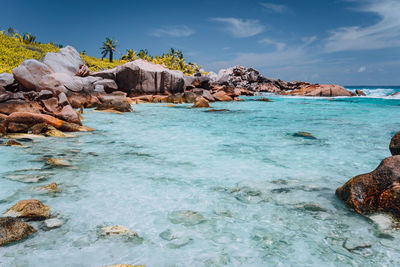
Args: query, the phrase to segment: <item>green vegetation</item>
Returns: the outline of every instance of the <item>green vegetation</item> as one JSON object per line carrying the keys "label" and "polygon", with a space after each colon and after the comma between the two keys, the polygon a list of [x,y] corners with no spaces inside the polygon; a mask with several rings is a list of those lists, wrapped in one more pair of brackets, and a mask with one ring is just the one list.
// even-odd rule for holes
{"label": "green vegetation", "polygon": [[11,73],[12,69],[20,65],[24,60],[29,59],[35,59],[40,60],[44,57],[46,53],[51,52],[58,52],[60,48],[52,44],[43,44],[35,42],[36,37],[32,35],[25,34],[22,37],[18,34],[10,27],[6,34],[0,30],[0,73],[6,72]]}
{"label": "green vegetation", "polygon": [[[142,59],[153,63],[162,65],[169,69],[182,71],[185,75],[191,75],[200,71],[201,67],[190,62],[187,63],[181,51],[171,48],[168,53],[164,53],[160,56],[156,55],[152,56],[147,49],[142,49],[137,52],[132,49],[127,50],[125,55],[121,56],[120,60],[113,59],[116,48],[116,41],[107,37],[101,48],[102,54],[102,59],[94,57],[88,56],[85,51],[81,51],[81,56],[91,71],[98,71],[113,68],[124,63],[138,59]],[[24,60],[31,59],[41,60],[47,52],[58,52],[62,45],[56,44],[51,42],[46,44],[41,43],[36,41],[36,36],[25,32],[22,36],[16,32],[13,28],[9,28],[5,31],[0,31],[0,73],[6,72],[11,73],[13,69],[21,64]],[[103,59],[108,56],[108,60]]]}
{"label": "green vegetation", "polygon": [[123,64],[127,62],[127,61],[120,60],[122,61],[117,60],[113,60],[112,64],[109,60],[101,59],[97,59],[99,58],[89,56],[85,54],[81,53],[81,58],[85,61],[87,66],[88,66],[91,71],[99,71],[107,69],[110,69]]}
{"label": "green vegetation", "polygon": [[112,63],[113,61],[113,54],[115,50],[116,52],[117,41],[114,40],[110,38],[106,38],[106,40],[107,41],[103,42],[103,46],[101,48],[102,52],[102,59],[104,59],[107,55],[108,53],[109,57],[109,62]]}
{"label": "green vegetation", "polygon": [[168,53],[164,53],[160,56],[156,55],[157,56],[151,56],[147,49],[142,49],[137,52],[131,49],[127,50],[127,54],[126,54],[121,57],[121,61],[133,61],[139,58],[153,63],[162,65],[169,69],[174,70],[178,70],[182,71],[185,75],[191,75],[196,73],[200,71],[201,66],[190,62],[186,64],[186,60],[183,55],[183,53],[179,50],[175,50],[172,47]]}

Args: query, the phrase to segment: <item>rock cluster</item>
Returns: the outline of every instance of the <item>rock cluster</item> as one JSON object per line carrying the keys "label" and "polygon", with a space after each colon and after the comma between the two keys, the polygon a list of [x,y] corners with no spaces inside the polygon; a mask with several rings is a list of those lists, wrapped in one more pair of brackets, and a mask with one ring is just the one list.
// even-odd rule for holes
{"label": "rock cluster", "polygon": [[336,196],[344,202],[346,206],[353,209],[360,214],[368,214],[376,212],[386,212],[400,218],[400,157],[398,147],[397,147],[400,134],[398,132],[393,138],[390,147],[393,156],[384,159],[376,169],[369,173],[356,176],[351,179],[345,184],[336,190]]}
{"label": "rock cluster", "polygon": [[116,67],[112,69],[91,73],[77,51],[69,45],[56,53],[49,53],[40,61],[33,59],[26,60],[13,70],[13,74],[5,73],[0,74],[0,121],[3,134],[16,132],[44,134],[48,136],[65,137],[60,131],[83,131],[80,114],[74,109],[95,107],[99,111],[122,112],[132,112],[131,102],[140,103],[194,103],[194,106],[209,107],[209,102],[220,101],[239,101],[241,95],[251,96],[259,92],[265,92],[288,95],[319,96],[350,96],[355,95],[338,85],[322,85],[296,81],[288,82],[266,78],[255,69],[238,66],[222,70],[218,74],[212,73],[206,76],[199,74],[192,76],[185,76],[182,72],[170,70],[163,66],[140,59]]}

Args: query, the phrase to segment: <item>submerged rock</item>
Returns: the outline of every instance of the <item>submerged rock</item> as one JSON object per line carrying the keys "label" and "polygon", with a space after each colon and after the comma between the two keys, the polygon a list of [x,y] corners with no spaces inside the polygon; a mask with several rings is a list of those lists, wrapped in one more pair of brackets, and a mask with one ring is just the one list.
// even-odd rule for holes
{"label": "submerged rock", "polygon": [[271,102],[273,101],[267,98],[259,98],[261,99],[257,99],[257,101],[266,102]]}
{"label": "submerged rock", "polygon": [[309,203],[302,205],[298,206],[298,209],[302,209],[307,211],[318,212],[326,212],[327,210],[323,207],[316,203]]}
{"label": "submerged rock", "polygon": [[9,218],[5,217],[7,218],[0,218],[0,246],[2,246],[16,241],[21,240],[32,234],[36,232],[36,230],[30,225],[24,222],[19,219],[13,218]]}
{"label": "submerged rock", "polygon": [[51,183],[51,184],[43,186],[42,186],[35,188],[39,191],[41,191],[47,193],[56,193],[61,192],[61,191],[58,185],[56,184],[58,183]]}
{"label": "submerged rock", "polygon": [[122,236],[131,237],[140,238],[138,234],[135,232],[125,227],[117,225],[113,226],[109,226],[103,227],[100,229],[100,235],[103,236]]}
{"label": "submerged rock", "polygon": [[24,200],[20,201],[6,211],[3,215],[5,217],[11,217],[24,218],[34,220],[42,220],[48,218],[50,215],[50,207],[45,205],[41,202],[35,199],[31,199],[27,200]]}
{"label": "submerged rock", "polygon": [[70,167],[72,166],[67,160],[55,158],[50,158],[46,161],[46,165],[48,165],[58,167]]}
{"label": "submerged rock", "polygon": [[10,140],[6,142],[5,145],[8,146],[23,146],[22,144],[14,140]]}
{"label": "submerged rock", "polygon": [[186,226],[191,226],[199,224],[205,222],[206,220],[203,215],[195,211],[187,210],[183,210],[179,211],[174,211],[170,213],[168,217],[169,217],[170,221],[175,224],[182,224]]}
{"label": "submerged rock", "polygon": [[163,239],[169,241],[171,241],[178,238],[176,235],[174,235],[170,229],[168,229],[164,231],[158,235]]}
{"label": "submerged rock", "polygon": [[296,132],[298,133],[294,133],[293,136],[296,137],[300,137],[308,139],[318,139],[311,134],[312,133],[304,132]]}
{"label": "submerged rock", "polygon": [[204,111],[206,112],[228,112],[231,110],[227,109],[210,109],[208,110]]}
{"label": "submerged rock", "polygon": [[7,173],[8,174],[3,175],[3,178],[15,181],[26,183],[35,183],[43,181],[49,179],[50,176],[53,175],[52,173],[44,172],[40,169],[22,169],[24,170],[19,170]]}
{"label": "submerged rock", "polygon": [[145,267],[145,265],[139,265],[123,264],[117,264],[113,265],[109,265],[104,267]]}

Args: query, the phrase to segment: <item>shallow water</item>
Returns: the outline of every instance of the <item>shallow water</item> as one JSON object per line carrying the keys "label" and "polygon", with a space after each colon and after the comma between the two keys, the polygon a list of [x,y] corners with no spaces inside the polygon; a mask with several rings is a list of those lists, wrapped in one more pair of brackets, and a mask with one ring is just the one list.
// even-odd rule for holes
{"label": "shallow water", "polygon": [[[86,111],[84,124],[98,130],[92,133],[82,133],[73,138],[60,139],[52,138],[40,139],[23,143],[31,147],[0,147],[0,212],[4,211],[19,200],[36,198],[51,206],[53,212],[66,221],[63,227],[49,231],[40,230],[35,235],[21,242],[0,248],[0,266],[100,266],[119,263],[142,264],[149,266],[269,266],[357,266],[400,265],[399,233],[395,231],[384,237],[371,221],[348,210],[334,195],[335,190],[353,176],[373,170],[382,159],[390,155],[388,147],[390,139],[399,130],[400,102],[394,99],[364,98],[351,98],[319,99],[271,97],[273,102],[248,101],[227,103],[212,103],[213,108],[231,110],[226,112],[205,112],[201,109],[173,108],[158,104],[134,105],[135,112],[121,115]],[[118,224],[132,229],[144,239],[140,242],[123,238],[105,238],[98,235],[99,227]],[[41,170],[47,157],[66,158],[74,167]],[[31,187],[56,182],[61,185],[62,192],[48,195],[35,192]],[[24,183],[10,179],[26,175],[30,177],[43,174],[43,179],[37,183]],[[300,130],[312,133],[318,139],[306,139],[292,135]],[[372,247],[353,251],[345,249],[364,245]],[[187,209],[198,213],[181,212]],[[38,229],[41,223],[32,223]]]}

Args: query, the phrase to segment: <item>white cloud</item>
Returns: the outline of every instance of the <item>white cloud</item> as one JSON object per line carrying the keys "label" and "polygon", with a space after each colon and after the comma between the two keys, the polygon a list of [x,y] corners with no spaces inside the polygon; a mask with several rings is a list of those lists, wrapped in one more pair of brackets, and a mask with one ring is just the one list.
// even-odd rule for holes
{"label": "white cloud", "polygon": [[244,38],[254,36],[264,31],[265,27],[257,20],[250,19],[228,18],[212,18],[209,20],[220,22],[226,25],[226,30],[230,32],[234,37],[239,38]]}
{"label": "white cloud", "polygon": [[359,73],[365,72],[367,69],[367,67],[365,66],[361,66],[358,70]]}
{"label": "white cloud", "polygon": [[[263,53],[237,53],[235,58],[231,60],[227,61],[220,61],[211,63],[207,66],[215,70],[232,66],[239,64],[244,66],[257,68],[262,69],[270,68],[272,69],[294,67],[303,65],[307,65],[319,62],[319,60],[315,58],[315,53],[309,53],[308,48],[309,42],[309,38],[305,38],[298,46],[293,47],[289,47],[280,42],[268,39],[263,39],[258,42],[262,43],[271,44],[276,46],[277,48],[275,51]],[[276,44],[281,44],[279,49]]]}
{"label": "white cloud", "polygon": [[187,37],[193,35],[195,31],[189,27],[185,25],[173,25],[169,26],[163,26],[157,29],[155,29],[149,33],[151,36],[160,37],[164,36],[175,37]]}
{"label": "white cloud", "polygon": [[347,51],[356,50],[369,50],[396,47],[400,47],[400,0],[367,0],[365,5],[361,7],[360,11],[365,12],[372,12],[377,14],[381,19],[376,23],[367,27],[355,26],[342,27],[331,32],[331,36],[327,40],[325,46],[325,51],[328,52]]}
{"label": "white cloud", "polygon": [[259,4],[264,7],[266,9],[273,12],[278,13],[283,13],[287,11],[288,9],[285,5],[269,3],[268,3],[263,2]]}
{"label": "white cloud", "polygon": [[277,51],[283,51],[286,46],[286,44],[282,42],[278,42],[267,38],[265,38],[258,41],[261,44],[273,45],[275,46]]}

